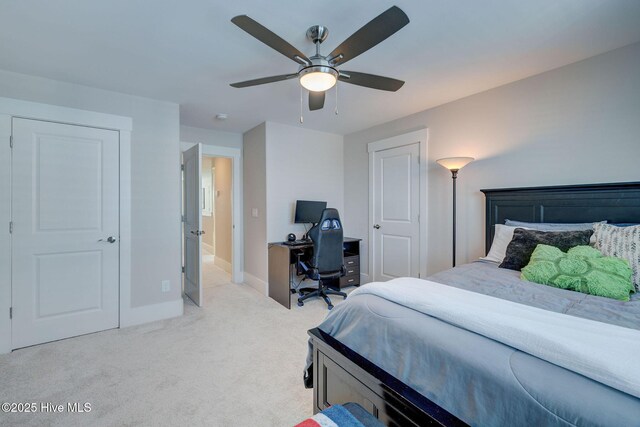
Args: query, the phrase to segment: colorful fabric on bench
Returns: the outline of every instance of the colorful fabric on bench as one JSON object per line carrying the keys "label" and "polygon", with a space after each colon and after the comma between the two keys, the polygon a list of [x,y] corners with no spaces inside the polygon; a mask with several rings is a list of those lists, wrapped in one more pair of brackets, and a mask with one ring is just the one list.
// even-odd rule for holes
{"label": "colorful fabric on bench", "polygon": [[294,426],[296,427],[366,427],[354,415],[341,405],[334,405]]}

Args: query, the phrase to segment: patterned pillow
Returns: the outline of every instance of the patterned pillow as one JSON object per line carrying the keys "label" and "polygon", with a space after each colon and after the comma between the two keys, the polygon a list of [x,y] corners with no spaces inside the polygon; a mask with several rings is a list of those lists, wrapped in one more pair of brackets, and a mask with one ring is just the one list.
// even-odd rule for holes
{"label": "patterned pillow", "polygon": [[574,246],[587,245],[589,244],[590,237],[593,232],[592,230],[555,232],[546,232],[534,230],[527,230],[520,228],[515,228],[512,239],[507,248],[506,255],[499,267],[519,271],[528,264],[532,253],[538,244],[543,244],[556,247],[563,251],[567,251]]}
{"label": "patterned pillow", "polygon": [[633,272],[632,280],[637,291],[640,287],[640,225],[624,227],[615,226],[604,224],[597,224],[594,226],[596,243],[595,248],[602,252],[603,255],[621,258],[627,260]]}
{"label": "patterned pillow", "polygon": [[625,301],[629,301],[631,293],[635,291],[631,281],[631,271],[626,260],[613,257],[603,257],[599,251],[589,246],[577,246],[572,248],[566,253],[555,247],[539,244],[531,256],[529,264],[522,269],[521,279],[563,289]]}

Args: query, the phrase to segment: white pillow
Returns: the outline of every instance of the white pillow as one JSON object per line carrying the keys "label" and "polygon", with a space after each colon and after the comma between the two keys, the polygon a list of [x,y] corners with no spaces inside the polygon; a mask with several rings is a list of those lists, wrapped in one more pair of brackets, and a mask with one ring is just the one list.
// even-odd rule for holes
{"label": "white pillow", "polygon": [[513,237],[514,230],[517,228],[531,229],[527,227],[521,227],[509,226],[501,224],[496,224],[494,236],[490,250],[486,257],[480,257],[481,260],[489,261],[498,263],[502,262],[506,254],[507,247]]}

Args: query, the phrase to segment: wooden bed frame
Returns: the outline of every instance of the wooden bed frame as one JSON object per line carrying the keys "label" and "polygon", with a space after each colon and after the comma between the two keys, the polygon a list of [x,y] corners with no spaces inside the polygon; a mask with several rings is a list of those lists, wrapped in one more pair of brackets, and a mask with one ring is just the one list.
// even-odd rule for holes
{"label": "wooden bed frame", "polygon": [[[426,426],[430,425],[459,426],[465,423],[335,339],[316,327],[309,331],[313,352],[314,414],[333,404],[356,402],[388,426]],[[486,195],[486,252],[490,248],[493,237],[495,224],[501,224],[507,219],[531,222],[547,222],[568,223],[606,221],[613,223],[640,223],[640,182],[599,184],[503,189],[490,189],[480,190]]]}

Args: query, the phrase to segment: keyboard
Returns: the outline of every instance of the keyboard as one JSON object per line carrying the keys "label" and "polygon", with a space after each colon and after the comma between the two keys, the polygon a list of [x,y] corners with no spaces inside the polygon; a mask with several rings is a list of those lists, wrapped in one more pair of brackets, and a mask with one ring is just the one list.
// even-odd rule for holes
{"label": "keyboard", "polygon": [[293,241],[286,241],[282,243],[289,246],[297,246],[306,245],[311,243],[310,241],[302,240],[297,240]]}

